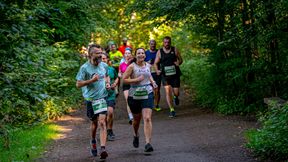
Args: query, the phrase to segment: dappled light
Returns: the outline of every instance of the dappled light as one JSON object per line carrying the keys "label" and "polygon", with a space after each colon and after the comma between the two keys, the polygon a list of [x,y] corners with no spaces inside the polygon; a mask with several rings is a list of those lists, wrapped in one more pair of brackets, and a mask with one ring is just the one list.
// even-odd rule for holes
{"label": "dappled light", "polygon": [[[76,76],[81,66],[92,59],[88,54],[90,47],[96,44],[100,45],[101,54],[107,55],[116,71],[116,76],[125,75],[118,73],[120,63],[125,62],[125,51],[127,47],[131,48],[130,52],[134,57],[136,48],[150,49],[149,44],[151,39],[155,40],[157,50],[164,46],[163,38],[167,36],[171,37],[171,47],[177,51],[177,59],[172,62],[172,74],[176,71],[173,66],[177,64],[181,78],[181,87],[185,88],[184,93],[193,96],[189,101],[213,111],[226,115],[241,115],[258,120],[264,125],[251,133],[247,137],[249,147],[255,155],[265,160],[271,156],[277,160],[288,160],[288,153],[286,123],[287,107],[284,103],[277,110],[275,105],[264,105],[263,98],[269,99],[277,97],[287,104],[288,96],[288,30],[287,26],[288,10],[288,1],[232,0],[214,0],[210,1],[196,0],[155,0],[151,1],[143,0],[123,0],[119,1],[107,0],[60,0],[56,1],[26,0],[11,1],[5,0],[0,2],[0,13],[1,17],[0,30],[0,83],[1,87],[0,96],[0,140],[3,144],[3,150],[7,151],[7,159],[1,161],[12,161],[9,154],[13,131],[22,130],[28,130],[48,121],[71,122],[81,123],[87,120],[82,118],[70,118],[65,116],[81,105],[85,99],[90,101],[90,98],[83,98],[82,92],[87,92],[88,84],[82,87],[76,84]],[[59,127],[50,127],[51,131],[56,131],[58,135],[48,133],[46,139],[62,140],[68,138],[74,128],[59,125]],[[165,67],[161,65],[156,73],[161,76],[165,74]],[[97,53],[93,62],[101,62]],[[180,66],[178,52],[182,55]],[[158,63],[152,64],[153,68],[157,69]],[[25,155],[26,151],[22,151],[22,158],[29,155]],[[105,85],[111,81],[105,79]],[[270,142],[262,143],[259,139]],[[166,66],[167,74],[170,69]],[[97,78],[94,74],[89,77]],[[174,108],[170,104],[171,112]],[[280,139],[275,141],[269,139]],[[123,42],[124,37],[127,42]]]}

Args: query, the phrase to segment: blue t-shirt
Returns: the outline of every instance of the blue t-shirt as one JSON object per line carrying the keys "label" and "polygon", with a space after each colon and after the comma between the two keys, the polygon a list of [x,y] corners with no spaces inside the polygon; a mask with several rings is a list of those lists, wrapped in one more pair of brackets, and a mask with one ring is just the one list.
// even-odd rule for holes
{"label": "blue t-shirt", "polygon": [[151,50],[146,50],[145,53],[146,57],[144,61],[145,61],[151,64],[152,65],[153,65],[155,60],[156,56],[158,50],[157,49],[153,52],[149,51]]}
{"label": "blue t-shirt", "polygon": [[107,97],[108,94],[106,89],[105,82],[105,76],[107,76],[108,72],[108,65],[105,63],[101,62],[96,66],[87,61],[86,63],[81,66],[79,72],[77,73],[76,80],[83,81],[91,79],[94,76],[92,75],[98,74],[99,76],[99,80],[88,85],[83,87],[82,88],[83,98],[84,96],[85,100],[95,100]]}
{"label": "blue t-shirt", "polygon": [[[145,61],[152,65],[150,71],[152,72],[150,73],[155,73],[156,71],[156,70],[153,65],[154,64],[157,53],[158,50],[156,48],[154,52],[152,52],[149,50],[145,51],[145,53],[146,57],[144,61]],[[159,63],[158,65],[158,69],[160,69]]]}

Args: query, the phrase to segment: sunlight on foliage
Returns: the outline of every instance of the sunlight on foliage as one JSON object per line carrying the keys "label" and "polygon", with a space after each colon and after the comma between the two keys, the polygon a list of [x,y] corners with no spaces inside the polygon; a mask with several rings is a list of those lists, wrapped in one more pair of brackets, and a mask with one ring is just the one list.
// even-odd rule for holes
{"label": "sunlight on foliage", "polygon": [[0,161],[30,161],[35,158],[39,156],[44,150],[46,145],[50,143],[53,139],[56,139],[59,135],[59,127],[53,124],[44,124],[46,125],[42,125],[31,127],[33,128],[23,130],[21,129],[17,129],[9,132],[8,137],[10,139],[9,146],[8,148],[3,147],[3,142],[7,141],[5,140],[1,140],[0,143]]}

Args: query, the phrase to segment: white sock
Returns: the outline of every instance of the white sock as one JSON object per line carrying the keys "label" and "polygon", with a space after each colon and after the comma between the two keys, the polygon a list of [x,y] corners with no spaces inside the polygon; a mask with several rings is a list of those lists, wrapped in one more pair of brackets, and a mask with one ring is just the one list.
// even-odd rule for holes
{"label": "white sock", "polygon": [[132,113],[129,113],[128,116],[130,120],[133,120],[133,116]]}

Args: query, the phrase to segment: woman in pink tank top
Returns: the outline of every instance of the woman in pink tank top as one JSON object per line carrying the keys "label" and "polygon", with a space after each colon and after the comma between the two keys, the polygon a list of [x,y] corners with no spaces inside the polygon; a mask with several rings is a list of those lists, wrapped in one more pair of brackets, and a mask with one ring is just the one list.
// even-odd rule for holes
{"label": "woman in pink tank top", "polygon": [[[124,56],[125,60],[124,62],[120,64],[119,69],[118,77],[119,76],[121,79],[123,74],[124,73],[129,65],[133,58],[132,53],[132,49],[130,48],[126,48],[125,51]],[[129,106],[127,102],[129,90],[130,89],[130,85],[128,84],[123,84],[122,82],[122,88],[126,102],[128,116],[129,124],[131,125],[133,121],[133,116]]]}

